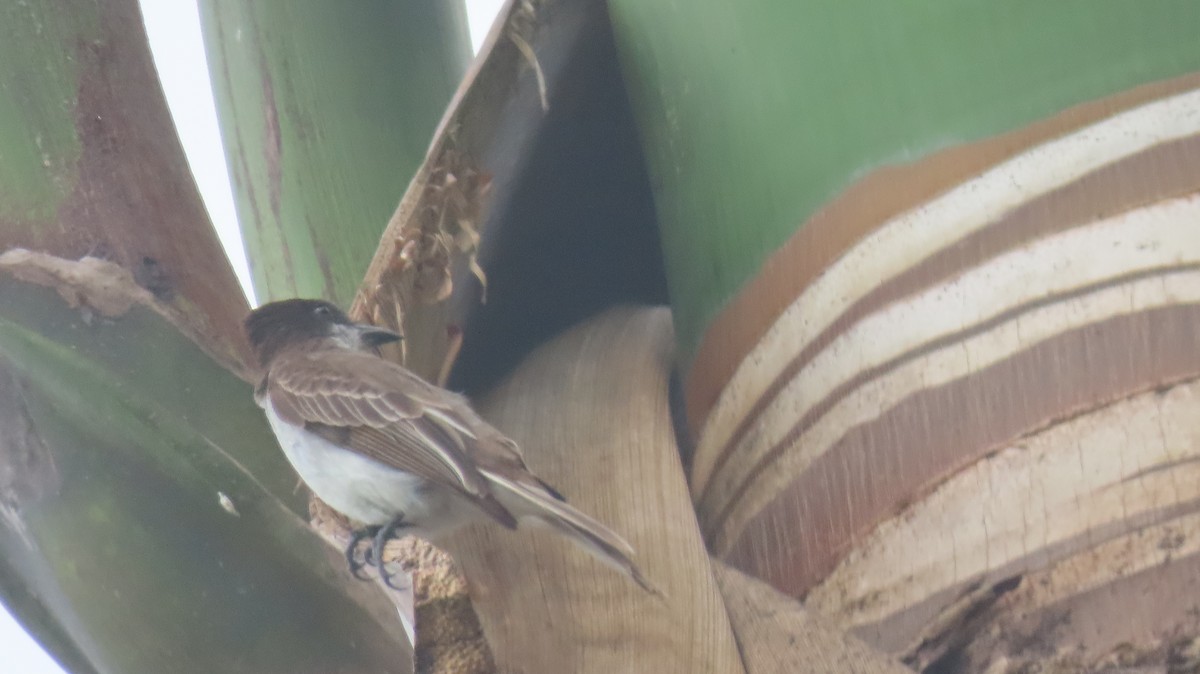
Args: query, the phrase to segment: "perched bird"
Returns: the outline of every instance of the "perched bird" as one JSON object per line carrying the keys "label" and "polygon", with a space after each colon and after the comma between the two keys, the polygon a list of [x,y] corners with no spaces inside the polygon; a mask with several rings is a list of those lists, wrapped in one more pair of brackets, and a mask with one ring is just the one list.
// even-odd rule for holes
{"label": "perched bird", "polygon": [[381,358],[377,347],[401,339],[400,335],[378,327],[354,323],[336,306],[320,300],[293,299],[267,304],[253,311],[244,323],[263,375],[254,394],[290,462],[313,492],[333,508],[367,526],[355,533],[345,553],[352,572],[358,577],[357,546],[371,536],[370,558],[390,586],[381,555],[385,542],[402,531],[433,541],[470,522],[489,519],[511,529],[528,522],[547,525],[626,575],[650,592],[657,593],[633,562],[633,550],[620,536],[566,503],[561,494],[530,472],[516,443],[482,420],[463,397],[430,384],[396,363]]}

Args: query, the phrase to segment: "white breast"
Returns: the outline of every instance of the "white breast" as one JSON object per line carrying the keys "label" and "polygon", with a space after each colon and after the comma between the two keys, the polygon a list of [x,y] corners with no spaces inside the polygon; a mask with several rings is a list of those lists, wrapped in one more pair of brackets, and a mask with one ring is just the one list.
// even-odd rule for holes
{"label": "white breast", "polygon": [[402,513],[406,521],[420,529],[414,532],[427,537],[458,524],[463,515],[465,502],[450,490],[408,473],[400,471],[341,447],[279,418],[268,399],[265,403],[266,416],[285,454],[300,476],[314,493],[333,508],[354,519],[370,525],[384,524]]}

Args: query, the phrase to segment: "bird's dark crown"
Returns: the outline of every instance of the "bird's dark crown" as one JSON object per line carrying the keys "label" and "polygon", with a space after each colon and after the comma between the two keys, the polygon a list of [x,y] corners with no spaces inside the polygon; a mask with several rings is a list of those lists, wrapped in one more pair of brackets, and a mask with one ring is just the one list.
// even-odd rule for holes
{"label": "bird's dark crown", "polygon": [[265,368],[284,346],[300,342],[328,338],[334,333],[335,325],[353,325],[353,321],[340,309],[327,301],[310,299],[290,299],[266,304],[252,311],[244,322],[245,331],[260,365]]}

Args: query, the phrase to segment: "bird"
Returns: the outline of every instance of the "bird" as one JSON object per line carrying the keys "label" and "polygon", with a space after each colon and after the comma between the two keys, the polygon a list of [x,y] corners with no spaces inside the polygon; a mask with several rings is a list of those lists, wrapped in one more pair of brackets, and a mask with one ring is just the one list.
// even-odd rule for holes
{"label": "bird", "polygon": [[[400,365],[381,356],[380,347],[403,339],[398,332],[353,321],[333,303],[315,299],[287,299],[262,305],[247,316],[243,325],[261,373],[254,395],[288,460],[308,487],[326,504],[364,526],[355,530],[344,553],[351,572],[359,579],[365,564],[374,564],[385,584],[394,587],[381,559],[385,543],[396,535],[411,534],[433,542],[469,523],[489,520],[511,530],[529,524],[548,526],[653,594],[662,595],[635,564],[633,549],[621,536],[567,503],[562,494],[529,470],[518,444],[481,418],[463,396],[430,383]],[[357,547],[370,540],[360,564]]]}

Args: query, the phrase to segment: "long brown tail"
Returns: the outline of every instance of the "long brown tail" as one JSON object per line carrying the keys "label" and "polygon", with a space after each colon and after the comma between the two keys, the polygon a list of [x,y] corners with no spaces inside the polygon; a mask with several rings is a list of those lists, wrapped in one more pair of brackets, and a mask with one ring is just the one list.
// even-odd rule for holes
{"label": "long brown tail", "polygon": [[634,552],[631,546],[620,536],[602,524],[571,506],[551,491],[542,486],[518,481],[484,470],[483,473],[503,490],[496,495],[518,519],[531,518],[556,530],[602,562],[626,575],[648,592],[661,597],[663,593],[646,578],[633,560]]}

